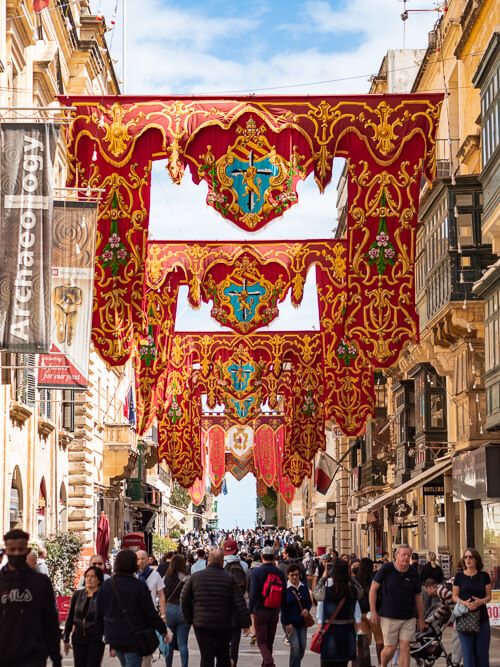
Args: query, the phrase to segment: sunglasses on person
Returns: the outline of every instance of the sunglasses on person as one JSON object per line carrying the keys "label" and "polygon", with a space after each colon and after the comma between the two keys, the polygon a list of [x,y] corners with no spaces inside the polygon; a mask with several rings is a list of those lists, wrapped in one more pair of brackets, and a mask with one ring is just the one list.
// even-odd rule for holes
{"label": "sunglasses on person", "polygon": [[464,559],[475,559],[475,557],[474,556],[470,554],[466,554],[465,556],[464,554]]}

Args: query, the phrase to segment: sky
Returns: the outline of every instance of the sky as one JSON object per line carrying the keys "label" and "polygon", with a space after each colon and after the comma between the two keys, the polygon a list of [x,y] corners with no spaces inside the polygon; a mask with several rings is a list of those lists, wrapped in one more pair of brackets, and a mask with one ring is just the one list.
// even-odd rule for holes
{"label": "sky", "polygon": [[[388,49],[427,48],[427,35],[438,17],[437,11],[414,11],[436,9],[435,0],[408,0],[409,20],[402,22],[403,1],[397,0],[254,0],[250,3],[239,0],[93,0],[93,11],[102,11],[108,26],[117,7],[115,27],[107,34],[118,77],[124,82],[122,88],[126,94],[173,95],[209,94],[220,95],[269,94],[305,95],[366,93]],[[336,180],[343,166],[341,160],[334,167],[334,180],[321,196],[312,178],[299,185],[299,204],[259,232],[249,235],[225,220],[205,204],[206,185],[194,186],[187,171],[181,186],[172,185],[163,163],[157,162],[153,168],[150,234],[154,239],[185,240],[311,239],[331,237],[336,224]],[[219,525],[224,528],[253,526],[255,519],[255,480],[249,475],[240,484],[228,476],[228,495],[219,497]],[[290,330],[318,328],[318,315],[315,299],[314,276],[310,273],[302,306],[295,310],[288,301],[280,307],[280,319],[269,330]],[[177,330],[219,330],[220,326],[210,319],[208,304],[197,311],[191,311],[184,291],[180,295],[177,319]]]}

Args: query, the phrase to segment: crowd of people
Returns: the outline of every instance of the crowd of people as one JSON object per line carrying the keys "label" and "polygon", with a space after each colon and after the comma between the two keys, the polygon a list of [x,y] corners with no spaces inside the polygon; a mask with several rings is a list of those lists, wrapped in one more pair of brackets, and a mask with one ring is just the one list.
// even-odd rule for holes
{"label": "crowd of people", "polygon": [[[273,653],[277,628],[281,621],[289,651],[289,667],[300,667],[308,644],[308,627],[313,633],[309,648],[319,655],[319,667],[372,667],[371,646],[374,642],[378,664],[385,667],[395,664],[408,667],[416,638],[438,637],[451,620],[454,626],[450,658],[452,664],[467,667],[489,667],[490,629],[486,605],[491,598],[491,582],[477,550],[467,548],[455,576],[447,582],[434,553],[423,567],[408,545],[398,545],[391,560],[388,553],[378,562],[329,549],[318,558],[293,531],[265,529],[194,532],[181,537],[177,551],[161,555],[160,562],[144,551],[121,550],[114,559],[112,576],[106,570],[106,561],[99,553],[93,556],[72,597],[69,612],[62,632],[63,652],[72,655],[75,667],[100,667],[106,645],[123,667],[150,667],[153,655],[159,647],[167,667],[172,667],[175,650],[179,652],[181,667],[189,667],[188,637],[192,628],[200,649],[200,667],[237,667],[242,634],[259,648],[262,667],[276,667]],[[42,559],[30,556],[28,533],[15,529],[4,535],[6,563],[0,571],[0,663],[20,667],[45,667],[48,657],[55,667],[62,665],[60,627],[51,583]]]}

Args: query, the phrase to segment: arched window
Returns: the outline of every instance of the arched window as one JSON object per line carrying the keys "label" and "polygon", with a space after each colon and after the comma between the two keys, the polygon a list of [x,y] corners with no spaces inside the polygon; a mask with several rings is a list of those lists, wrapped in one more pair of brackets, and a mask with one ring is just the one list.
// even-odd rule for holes
{"label": "arched window", "polygon": [[37,507],[38,528],[37,533],[39,539],[44,539],[46,535],[47,499],[46,484],[43,476],[40,483]]}
{"label": "arched window", "polygon": [[23,508],[23,492],[21,475],[19,467],[17,466],[13,470],[10,494],[10,529],[18,528],[22,528]]}

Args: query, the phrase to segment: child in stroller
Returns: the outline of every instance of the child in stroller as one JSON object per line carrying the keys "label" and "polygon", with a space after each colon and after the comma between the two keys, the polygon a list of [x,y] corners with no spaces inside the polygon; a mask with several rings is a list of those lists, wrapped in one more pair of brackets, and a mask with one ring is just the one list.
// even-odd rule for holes
{"label": "child in stroller", "polygon": [[461,651],[456,633],[453,629],[451,651],[447,651],[442,640],[443,633],[446,627],[455,620],[453,614],[454,604],[452,598],[451,586],[446,582],[439,585],[434,579],[427,579],[424,583],[424,588],[429,597],[439,600],[438,605],[431,608],[425,622],[429,625],[426,631],[417,635],[416,640],[412,645],[410,651],[419,666],[430,667],[440,658],[446,661],[446,665],[455,667],[461,664]]}
{"label": "child in stroller", "polygon": [[410,655],[415,660],[418,667],[433,667],[436,661],[440,658],[444,659],[446,665],[450,667],[454,667],[455,664],[452,659],[452,654],[447,651],[442,640],[443,631],[448,624],[448,622],[440,626],[435,621],[423,632],[417,633],[415,642],[410,645]]}

